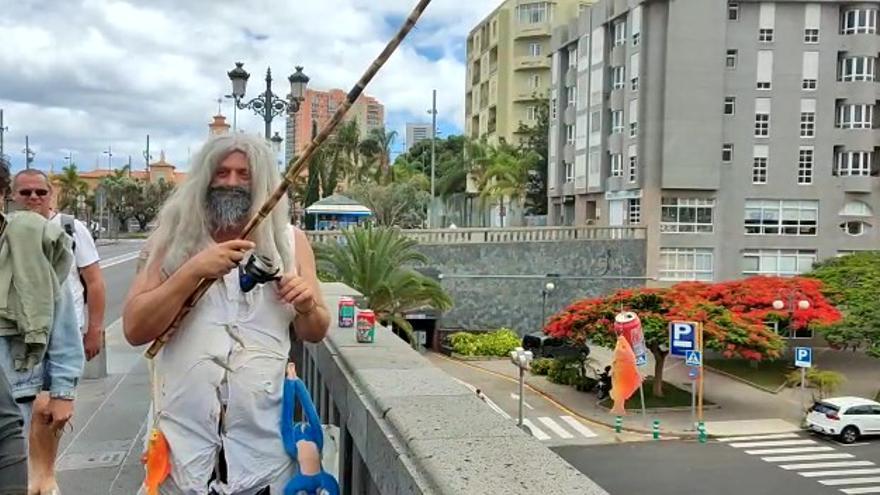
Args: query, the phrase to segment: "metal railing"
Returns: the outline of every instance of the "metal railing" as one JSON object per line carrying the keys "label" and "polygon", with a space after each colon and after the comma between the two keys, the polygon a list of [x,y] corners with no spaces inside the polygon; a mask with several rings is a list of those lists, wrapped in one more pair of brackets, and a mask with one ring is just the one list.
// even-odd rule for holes
{"label": "metal railing", "polygon": [[508,495],[531,495],[535,493],[575,493],[585,495],[609,495],[605,491],[543,445],[487,406],[462,384],[445,374],[387,329],[377,326],[375,343],[357,344],[354,328],[339,328],[336,324],[338,298],[343,295],[358,296],[355,291],[341,284],[321,284],[334,323],[327,337],[318,344],[295,343],[292,353],[300,374],[310,391],[323,422],[339,427],[339,463],[336,467],[342,495],[362,495],[501,493]]}
{"label": "metal railing", "polygon": [[[543,242],[585,240],[605,240],[646,239],[646,231],[645,227],[607,227],[573,226],[571,227],[531,227],[431,229],[407,229],[401,231],[405,236],[415,240],[421,244],[454,244],[487,243]],[[338,242],[344,235],[339,231],[308,231],[307,236],[314,242]]]}

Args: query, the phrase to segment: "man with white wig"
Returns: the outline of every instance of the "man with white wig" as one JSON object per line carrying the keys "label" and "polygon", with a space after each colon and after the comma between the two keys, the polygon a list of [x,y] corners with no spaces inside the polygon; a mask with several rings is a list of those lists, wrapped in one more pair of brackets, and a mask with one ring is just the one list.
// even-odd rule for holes
{"label": "man with white wig", "polygon": [[[188,178],[167,201],[160,212],[157,228],[148,240],[138,273],[128,295],[123,313],[125,338],[134,346],[143,345],[156,339],[169,325],[202,279],[217,279],[152,362],[152,401],[148,432],[162,432],[170,450],[170,475],[159,485],[160,494],[202,495],[207,494],[238,495],[281,493],[295,466],[285,452],[280,432],[282,387],[291,339],[288,329],[292,322],[298,339],[317,343],[326,335],[330,318],[319,289],[313,252],[304,233],[290,225],[289,205],[285,197],[247,240],[237,240],[243,228],[281,181],[272,153],[263,138],[237,133],[211,137],[195,157]],[[281,270],[280,279],[244,290],[237,267],[254,254]]]}

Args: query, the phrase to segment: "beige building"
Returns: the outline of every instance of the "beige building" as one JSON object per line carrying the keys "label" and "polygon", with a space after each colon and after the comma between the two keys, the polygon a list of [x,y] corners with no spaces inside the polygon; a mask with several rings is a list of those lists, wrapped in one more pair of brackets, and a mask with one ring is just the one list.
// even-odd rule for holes
{"label": "beige building", "polygon": [[590,0],[557,0],[545,1],[523,0],[506,0],[470,32],[467,41],[466,109],[465,131],[467,136],[475,139],[485,137],[492,143],[501,139],[513,143],[517,142],[516,133],[520,123],[534,124],[537,114],[536,98],[547,98],[549,93],[551,70],[551,35],[556,27],[565,26],[578,15],[579,11],[594,2]]}

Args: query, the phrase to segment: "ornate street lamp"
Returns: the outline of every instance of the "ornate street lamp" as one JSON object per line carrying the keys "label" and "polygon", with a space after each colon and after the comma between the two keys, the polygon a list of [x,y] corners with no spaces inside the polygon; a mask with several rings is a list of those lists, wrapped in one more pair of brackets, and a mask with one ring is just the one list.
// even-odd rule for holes
{"label": "ornate street lamp", "polygon": [[309,79],[302,71],[303,67],[297,66],[296,71],[287,78],[290,84],[290,93],[283,99],[271,91],[272,82],[271,69],[267,67],[266,78],[266,88],[264,92],[247,102],[242,102],[246,92],[246,87],[250,74],[243,68],[243,62],[236,62],[236,67],[227,73],[232,85],[232,95],[237,109],[250,109],[257,115],[263,118],[265,125],[265,138],[271,141],[271,123],[275,116],[291,113],[295,114],[299,111],[301,103],[304,99]]}

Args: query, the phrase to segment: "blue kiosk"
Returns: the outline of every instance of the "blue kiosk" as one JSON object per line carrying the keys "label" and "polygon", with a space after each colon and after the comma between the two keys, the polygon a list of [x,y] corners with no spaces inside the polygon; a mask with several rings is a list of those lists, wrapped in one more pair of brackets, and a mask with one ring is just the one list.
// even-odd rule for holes
{"label": "blue kiosk", "polygon": [[333,194],[311,205],[305,209],[306,215],[315,215],[315,230],[319,231],[338,230],[343,230],[351,226],[361,225],[369,220],[373,213],[370,209],[347,197],[339,194]]}

